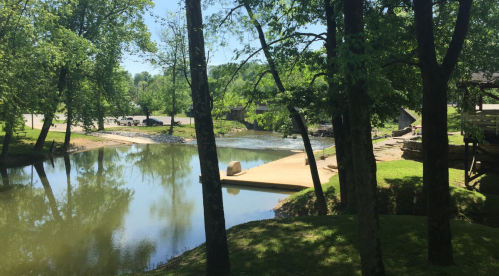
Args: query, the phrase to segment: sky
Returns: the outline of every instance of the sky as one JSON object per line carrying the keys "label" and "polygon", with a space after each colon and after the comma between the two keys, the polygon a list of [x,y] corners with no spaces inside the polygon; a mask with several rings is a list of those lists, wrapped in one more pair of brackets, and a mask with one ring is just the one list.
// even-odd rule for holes
{"label": "sky", "polygon": [[[121,63],[122,66],[133,75],[141,72],[146,71],[153,75],[161,73],[160,69],[155,67],[149,63],[138,61],[138,57],[125,54]],[[217,65],[229,62],[235,62],[231,59],[233,58],[232,49],[242,47],[236,39],[230,39],[229,44],[231,49],[218,47],[216,52],[210,54],[209,65]],[[178,7],[175,0],[155,0],[155,6],[152,10],[153,14],[160,16],[166,17],[169,11],[175,12]],[[147,13],[145,15],[145,22],[151,33],[151,39],[159,44],[159,33],[161,29],[160,22],[156,23],[154,19]],[[203,10],[203,17],[205,18],[222,8],[218,5],[216,6],[212,6],[205,10]],[[307,30],[307,32],[313,32],[320,33],[325,32],[325,27],[321,26],[310,26]],[[311,46],[317,50],[323,44],[320,42]],[[254,41],[254,46],[259,46],[258,41]],[[256,58],[264,58],[262,56],[258,57]]]}

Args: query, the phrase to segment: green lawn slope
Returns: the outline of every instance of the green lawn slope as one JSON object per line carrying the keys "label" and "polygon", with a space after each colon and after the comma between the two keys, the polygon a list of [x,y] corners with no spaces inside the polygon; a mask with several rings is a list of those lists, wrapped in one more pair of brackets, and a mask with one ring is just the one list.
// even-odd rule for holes
{"label": "green lawn slope", "polygon": [[[379,194],[380,210],[381,214],[414,215],[422,215],[427,208],[421,195],[423,163],[407,160],[399,160],[396,161],[377,163],[377,178]],[[499,196],[471,191],[461,188],[463,185],[464,171],[449,168],[449,176],[451,188],[451,198],[452,216],[456,219],[468,220],[493,226],[499,226]],[[316,215],[318,211],[315,200],[315,194],[313,189],[306,189],[292,195],[281,202],[275,210],[278,217],[310,215]],[[334,175],[323,187],[328,206],[329,212],[333,214],[339,213],[339,182],[338,175]]]}
{"label": "green lawn slope", "polygon": [[[356,217],[347,215],[303,217],[285,219],[277,219],[251,222],[233,227],[228,232],[228,240],[232,275],[252,275],[256,276],[285,275],[289,276],[300,275],[361,275],[359,254],[357,249],[358,237]],[[462,275],[496,275],[499,270],[499,239],[499,229],[458,221],[451,221],[453,237],[454,257],[457,265],[448,267],[430,266],[426,259],[426,221],[425,217],[407,216],[380,216],[380,234],[383,259],[387,274],[400,276],[447,275],[457,276]],[[205,275],[205,247],[202,245],[185,253],[162,266],[162,270],[136,274],[137,275],[175,275],[180,276]]]}

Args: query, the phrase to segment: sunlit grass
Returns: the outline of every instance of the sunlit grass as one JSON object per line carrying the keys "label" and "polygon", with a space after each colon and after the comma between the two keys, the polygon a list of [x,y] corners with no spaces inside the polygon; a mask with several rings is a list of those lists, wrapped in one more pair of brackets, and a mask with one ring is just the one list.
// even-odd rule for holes
{"label": "sunlit grass", "polygon": [[[236,226],[228,230],[228,240],[232,275],[361,275],[358,247],[358,225],[355,216],[339,215],[333,216],[303,217],[287,219],[277,219],[251,222]],[[382,253],[387,275],[493,275],[499,270],[499,262],[495,261],[499,256],[499,240],[490,238],[499,235],[499,229],[457,221],[451,222],[453,236],[454,256],[457,265],[448,267],[429,266],[426,257],[426,218],[411,216],[380,216],[380,233]],[[205,275],[206,246],[202,245],[174,259],[161,270],[135,275]]]}

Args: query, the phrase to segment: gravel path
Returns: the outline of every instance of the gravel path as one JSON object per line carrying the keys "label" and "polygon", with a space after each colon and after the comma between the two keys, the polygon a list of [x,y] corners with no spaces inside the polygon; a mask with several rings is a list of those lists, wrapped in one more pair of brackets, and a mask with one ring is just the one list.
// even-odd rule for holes
{"label": "gravel path", "polygon": [[164,134],[150,134],[134,132],[122,131],[99,131],[99,132],[92,134],[95,136],[99,136],[99,134],[108,134],[121,136],[125,137],[136,138],[146,138],[151,140],[157,143],[185,143],[186,141],[185,139],[181,137]]}

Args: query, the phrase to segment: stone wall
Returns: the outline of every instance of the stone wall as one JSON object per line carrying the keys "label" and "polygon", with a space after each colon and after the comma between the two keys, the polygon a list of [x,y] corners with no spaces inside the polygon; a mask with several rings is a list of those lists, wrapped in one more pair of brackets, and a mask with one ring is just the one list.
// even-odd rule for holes
{"label": "stone wall", "polygon": [[393,131],[392,133],[392,137],[398,137],[408,133],[412,132],[412,129],[410,127],[406,127],[406,128],[399,130]]}

